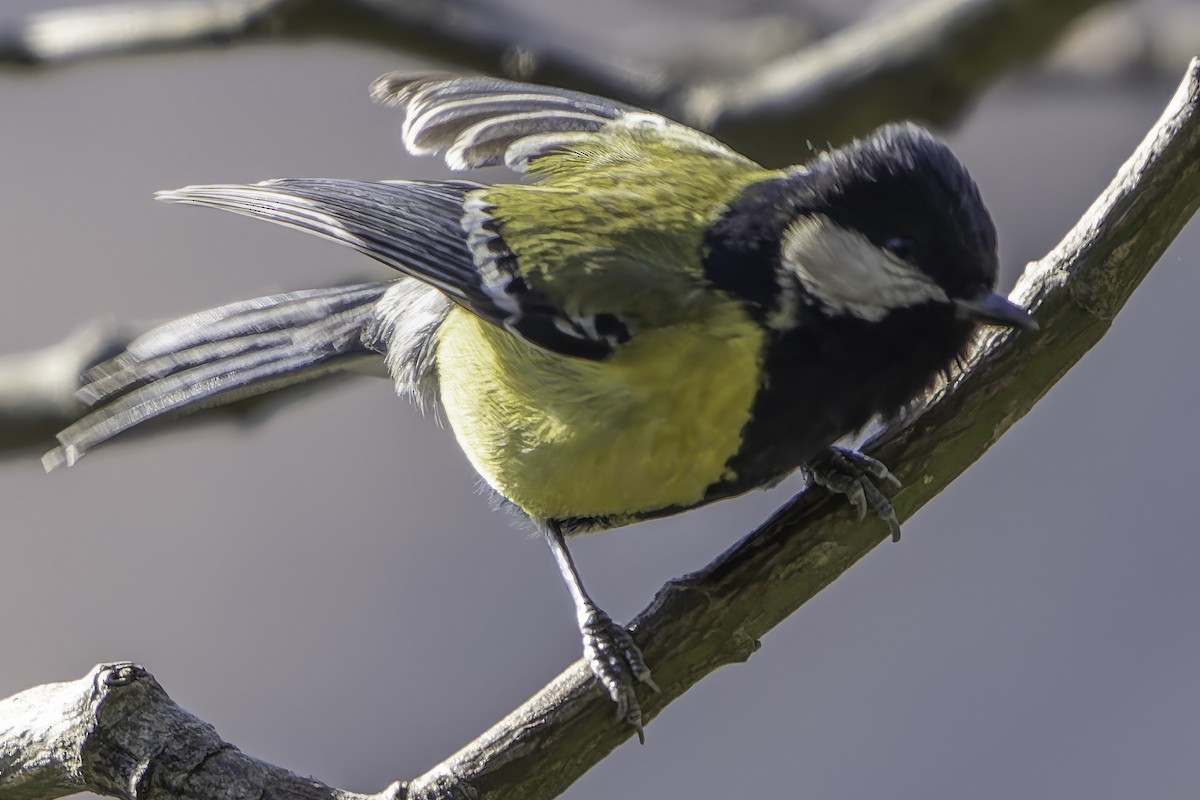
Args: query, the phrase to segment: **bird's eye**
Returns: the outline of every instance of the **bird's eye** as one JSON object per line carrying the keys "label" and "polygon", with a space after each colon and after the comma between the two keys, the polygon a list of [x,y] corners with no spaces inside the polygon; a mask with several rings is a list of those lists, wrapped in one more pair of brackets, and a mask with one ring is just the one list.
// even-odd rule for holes
{"label": "bird's eye", "polygon": [[893,237],[886,240],[883,244],[884,248],[899,258],[906,261],[912,261],[916,253],[916,245],[913,239],[903,237]]}

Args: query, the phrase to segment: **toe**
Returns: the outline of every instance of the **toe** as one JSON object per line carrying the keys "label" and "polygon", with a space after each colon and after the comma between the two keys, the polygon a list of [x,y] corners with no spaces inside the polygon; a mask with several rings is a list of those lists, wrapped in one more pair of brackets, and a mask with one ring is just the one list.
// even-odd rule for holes
{"label": "toe", "polygon": [[634,728],[640,741],[644,743],[643,716],[636,694],[635,685],[640,682],[658,691],[640,651],[627,630],[597,610],[581,625],[584,639],[584,656],[594,674],[616,705],[617,717]]}

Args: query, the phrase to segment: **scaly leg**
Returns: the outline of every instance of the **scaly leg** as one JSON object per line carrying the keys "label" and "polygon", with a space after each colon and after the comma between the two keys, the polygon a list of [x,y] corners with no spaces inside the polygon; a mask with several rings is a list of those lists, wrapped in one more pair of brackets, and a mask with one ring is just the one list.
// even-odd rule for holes
{"label": "scaly leg", "polygon": [[644,683],[655,691],[659,691],[638,648],[625,628],[617,624],[591,600],[584,587],[568,549],[560,526],[551,520],[546,527],[545,535],[561,574],[572,597],[583,642],[584,657],[593,672],[617,706],[617,715],[635,728],[640,742],[645,743],[641,710],[635,692],[636,682]]}

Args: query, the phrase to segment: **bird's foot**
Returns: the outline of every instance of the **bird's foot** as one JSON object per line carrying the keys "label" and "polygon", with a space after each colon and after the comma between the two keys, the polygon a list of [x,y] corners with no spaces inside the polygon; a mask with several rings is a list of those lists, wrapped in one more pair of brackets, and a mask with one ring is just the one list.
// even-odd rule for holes
{"label": "bird's foot", "polygon": [[636,683],[641,682],[657,692],[659,688],[655,683],[639,649],[626,628],[617,624],[603,611],[593,606],[580,622],[580,630],[583,636],[584,656],[592,671],[617,706],[617,717],[629,724],[636,730],[640,743],[645,743],[641,709],[636,696]]}
{"label": "bird's foot", "polygon": [[821,486],[830,491],[845,496],[857,512],[860,519],[864,518],[868,510],[887,523],[891,531],[893,541],[900,541],[900,527],[892,504],[879,488],[879,482],[897,489],[901,484],[883,463],[859,452],[841,447],[832,446],[825,449],[803,467],[810,483]]}

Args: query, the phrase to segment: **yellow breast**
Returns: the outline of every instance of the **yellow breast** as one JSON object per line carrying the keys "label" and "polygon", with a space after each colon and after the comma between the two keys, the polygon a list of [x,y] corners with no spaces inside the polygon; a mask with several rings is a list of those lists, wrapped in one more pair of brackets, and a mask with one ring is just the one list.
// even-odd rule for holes
{"label": "yellow breast", "polygon": [[444,410],[461,448],[489,485],[535,519],[619,516],[699,503],[706,487],[726,476],[726,462],[735,454],[758,387],[758,365],[764,337],[732,302],[707,314],[704,320],[640,333],[603,362],[560,356],[531,345],[461,309],[453,309],[440,330],[436,361]]}

